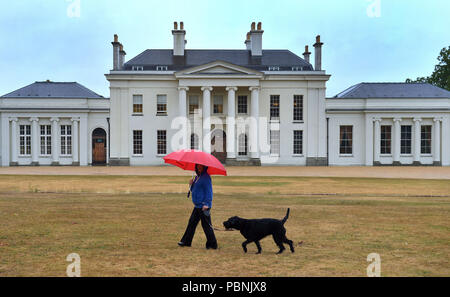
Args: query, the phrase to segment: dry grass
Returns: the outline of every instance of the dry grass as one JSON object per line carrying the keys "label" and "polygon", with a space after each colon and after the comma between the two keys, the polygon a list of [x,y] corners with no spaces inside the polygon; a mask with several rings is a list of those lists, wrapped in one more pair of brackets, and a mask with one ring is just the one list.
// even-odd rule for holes
{"label": "dry grass", "polygon": [[212,215],[214,225],[218,226],[232,214],[248,218],[266,217],[283,218],[287,207],[291,207],[291,215],[286,224],[288,237],[295,241],[304,241],[294,254],[287,252],[279,256],[275,255],[277,248],[270,237],[262,241],[263,255],[255,255],[256,247],[249,244],[249,254],[244,254],[240,245],[244,238],[237,232],[216,232],[220,248],[214,251],[204,249],[205,238],[199,225],[192,248],[179,248],[176,244],[184,231],[193,204],[185,197],[186,177],[84,176],[1,176],[0,184],[0,276],[64,276],[68,263],[64,258],[70,253],[75,252],[81,255],[82,276],[360,276],[365,276],[367,264],[366,257],[370,252],[380,253],[382,276],[449,276],[450,270],[450,181],[440,180],[363,179],[351,178],[284,178],[246,177],[232,178],[214,177],[215,198]]}

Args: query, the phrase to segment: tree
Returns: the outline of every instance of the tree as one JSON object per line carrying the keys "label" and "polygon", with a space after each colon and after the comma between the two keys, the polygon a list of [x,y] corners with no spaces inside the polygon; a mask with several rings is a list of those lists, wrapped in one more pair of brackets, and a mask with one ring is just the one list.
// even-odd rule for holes
{"label": "tree", "polygon": [[425,82],[439,87],[450,91],[450,46],[442,49],[438,58],[438,63],[435,67],[434,71],[431,76],[425,77],[418,77],[416,80],[406,79],[406,83]]}

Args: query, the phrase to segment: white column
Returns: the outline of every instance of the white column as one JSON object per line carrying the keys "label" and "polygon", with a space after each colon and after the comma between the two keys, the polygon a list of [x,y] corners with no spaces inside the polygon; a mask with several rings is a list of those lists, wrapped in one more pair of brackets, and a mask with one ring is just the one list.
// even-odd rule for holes
{"label": "white column", "polygon": [[251,92],[251,112],[250,131],[249,135],[250,141],[250,152],[251,158],[260,158],[259,151],[258,132],[259,110],[259,87],[250,87],[249,89]]}
{"label": "white column", "polygon": [[31,133],[32,131],[31,140],[32,148],[31,146],[32,154],[32,165],[38,165],[39,161],[39,148],[40,150],[39,143],[39,138],[38,124],[39,118],[35,117],[30,118],[31,123],[32,121]]}
{"label": "white column", "polygon": [[59,142],[59,128],[58,124],[59,118],[55,117],[54,117],[49,120],[52,122],[52,165],[59,165],[59,155],[60,151]]}
{"label": "white column", "polygon": [[87,114],[82,114],[84,115],[80,116],[79,133],[80,137],[79,138],[79,158],[80,166],[87,166],[88,164],[88,160],[92,161],[90,157],[88,157],[90,153],[91,157],[92,155],[92,143],[90,147],[88,144],[92,142],[88,139],[90,138],[92,139],[92,135],[88,133],[88,119]]}
{"label": "white column", "polygon": [[227,158],[231,159],[232,158],[236,158],[235,129],[235,105],[236,99],[235,95],[237,90],[237,87],[227,87],[226,89],[228,92],[228,103],[227,132]]}
{"label": "white column", "polygon": [[211,87],[202,87],[201,89],[203,92],[203,106],[202,110],[203,126],[203,151],[209,153],[211,153],[211,134],[210,136],[211,124],[210,116],[211,108],[211,91],[214,89]]}
{"label": "white column", "polygon": [[417,164],[420,163],[421,145],[421,119],[419,118],[415,118],[413,119],[414,123],[414,157],[413,162],[414,160],[415,165],[419,165]]}
{"label": "white column", "polygon": [[187,128],[188,124],[187,111],[186,105],[187,107],[187,92],[189,89],[189,87],[180,87],[178,88],[179,94],[179,117],[180,117],[182,121],[182,125],[181,130],[182,136],[181,143],[179,149],[186,149],[190,147],[188,143],[188,139],[190,139],[188,136],[188,130]]}
{"label": "white column", "polygon": [[441,155],[440,150],[440,137],[441,139],[440,124],[442,119],[440,118],[434,118],[434,126],[433,145],[433,158],[434,164],[439,164],[441,160],[440,155]]}
{"label": "white column", "polygon": [[399,162],[400,160],[400,138],[401,130],[400,125],[401,119],[399,118],[394,118],[394,129],[393,134],[394,138],[393,145],[393,161],[395,162]]}
{"label": "white column", "polygon": [[380,125],[381,119],[379,118],[375,118],[374,121],[374,162],[380,162],[380,154],[381,136],[381,130]]}
{"label": "white column", "polygon": [[78,166],[80,165],[79,160],[79,133],[78,124],[79,118],[72,118],[71,120],[73,124],[72,127],[72,165]]}
{"label": "white column", "polygon": [[17,142],[18,138],[17,123],[18,119],[16,118],[10,118],[11,124],[11,165],[18,165],[18,151]]}

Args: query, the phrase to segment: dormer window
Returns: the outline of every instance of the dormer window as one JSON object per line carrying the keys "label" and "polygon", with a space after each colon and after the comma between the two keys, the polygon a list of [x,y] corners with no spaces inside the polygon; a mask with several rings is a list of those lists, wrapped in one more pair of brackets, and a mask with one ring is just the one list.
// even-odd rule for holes
{"label": "dormer window", "polygon": [[132,66],[132,71],[143,71],[144,69],[144,67],[142,66]]}
{"label": "dormer window", "polygon": [[292,69],[292,71],[302,71],[303,69],[303,67],[297,66],[293,66]]}
{"label": "dormer window", "polygon": [[159,71],[167,71],[168,70],[168,66],[156,66],[156,70]]}
{"label": "dormer window", "polygon": [[269,66],[268,69],[270,71],[279,71],[280,69],[280,67],[278,66]]}

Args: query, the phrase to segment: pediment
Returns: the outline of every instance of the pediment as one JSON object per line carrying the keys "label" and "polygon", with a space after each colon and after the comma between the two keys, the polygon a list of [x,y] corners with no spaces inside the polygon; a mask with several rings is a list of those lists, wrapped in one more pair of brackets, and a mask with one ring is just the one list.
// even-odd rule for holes
{"label": "pediment", "polygon": [[190,68],[180,71],[175,74],[177,77],[186,76],[192,77],[193,76],[254,76],[258,76],[262,75],[262,73],[254,70],[222,61],[216,61],[210,63]]}

